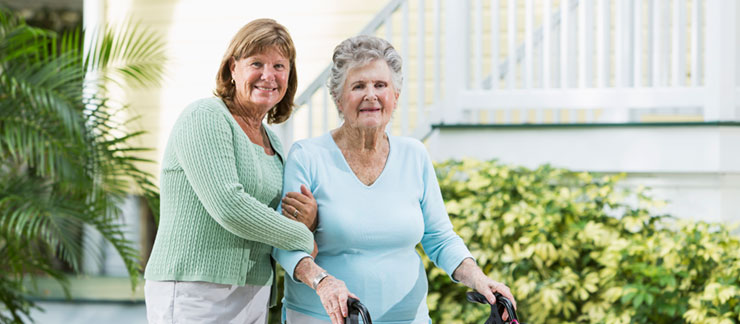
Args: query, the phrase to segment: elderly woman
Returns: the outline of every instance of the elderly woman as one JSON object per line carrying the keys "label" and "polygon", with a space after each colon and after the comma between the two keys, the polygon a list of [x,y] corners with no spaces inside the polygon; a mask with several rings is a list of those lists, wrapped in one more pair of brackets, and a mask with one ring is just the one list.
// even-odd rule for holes
{"label": "elderly woman", "polygon": [[275,211],[281,198],[284,158],[279,140],[263,122],[266,115],[268,123],[281,123],[290,116],[297,84],[294,45],[286,29],[273,20],[261,19],[246,24],[232,39],[218,70],[215,96],[195,101],[181,113],[171,132],[162,162],[160,219],[157,236],[145,272],[145,297],[149,323],[266,323],[268,306],[275,275],[270,255],[272,247],[309,253],[315,250],[313,236],[308,226],[314,223],[316,205],[306,188],[303,194],[291,193],[291,197],[303,202],[301,211],[293,211],[300,221],[284,217]]}
{"label": "elderly woman", "polygon": [[[414,249],[420,242],[431,260],[450,275],[452,280],[461,282],[481,293],[491,302],[495,302],[494,291],[514,300],[508,287],[489,278],[479,268],[461,239],[453,230],[443,202],[432,164],[423,144],[413,139],[392,136],[385,131],[397,104],[402,81],[401,58],[387,41],[371,36],[357,36],[344,41],[336,47],[328,86],[343,120],[340,127],[320,137],[297,142],[291,149],[284,173],[284,191],[298,190],[305,183],[312,191],[318,205],[319,220],[315,235],[319,251],[314,259],[304,251],[273,250],[273,254],[290,276],[285,282],[284,317],[289,324],[342,323],[347,313],[346,301],[349,295],[359,299],[368,307],[374,323],[430,323],[426,304],[427,280],[421,259]],[[305,204],[287,195],[282,201],[282,212],[288,216]]]}

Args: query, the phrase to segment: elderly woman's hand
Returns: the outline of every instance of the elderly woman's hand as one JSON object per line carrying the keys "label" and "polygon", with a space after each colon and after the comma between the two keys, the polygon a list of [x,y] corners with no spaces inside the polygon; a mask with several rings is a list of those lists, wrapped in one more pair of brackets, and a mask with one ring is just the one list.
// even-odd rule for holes
{"label": "elderly woman's hand", "polygon": [[[497,292],[505,297],[511,301],[516,310],[516,302],[509,288],[505,284],[495,281],[491,279],[486,276],[483,276],[478,278],[474,284],[474,289],[478,292],[485,296],[489,303],[494,305],[496,301],[494,294],[494,292]],[[507,311],[504,311],[504,314],[502,314],[502,318],[504,321],[508,320],[509,316]]]}
{"label": "elderly woman's hand", "polygon": [[[485,296],[491,305],[494,305],[496,301],[494,294],[496,291],[511,301],[516,310],[516,302],[509,288],[502,283],[493,280],[486,276],[472,258],[465,258],[455,270],[452,277]],[[502,315],[502,320],[509,320],[508,312],[505,311]]]}
{"label": "elderly woman's hand", "polygon": [[295,192],[288,192],[282,200],[282,214],[287,217],[305,224],[309,230],[314,231],[316,228],[318,223],[317,210],[317,204],[315,198],[305,185],[301,185],[301,193]]}
{"label": "elderly woman's hand", "polygon": [[320,298],[321,302],[330,318],[331,318],[332,324],[344,324],[344,319],[348,314],[348,308],[347,304],[348,296],[359,300],[359,298],[349,291],[343,281],[329,275],[318,284],[316,288],[316,292]]}

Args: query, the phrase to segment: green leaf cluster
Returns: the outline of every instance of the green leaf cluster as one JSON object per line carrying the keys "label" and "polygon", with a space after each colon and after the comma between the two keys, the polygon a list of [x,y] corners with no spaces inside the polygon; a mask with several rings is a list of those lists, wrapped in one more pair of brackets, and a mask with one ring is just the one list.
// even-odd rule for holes
{"label": "green leaf cluster", "polygon": [[137,248],[134,243],[126,239],[120,219],[120,202],[132,191],[148,196],[154,211],[158,211],[158,190],[150,181],[150,175],[140,169],[136,154],[146,149],[130,145],[128,141],[142,133],[126,130],[126,122],[115,118],[122,107],[107,98],[111,86],[152,85],[158,83],[164,62],[163,42],[153,33],[129,22],[117,29],[103,28],[88,35],[91,45],[84,51],[85,32],[77,30],[59,35],[51,31],[30,26],[8,9],[0,8],[0,163],[0,295],[0,323],[20,323],[27,319],[34,304],[24,296],[23,278],[30,275],[50,275],[65,284],[64,274],[56,259],[60,260],[76,272],[80,272],[82,254],[87,247],[82,244],[81,233],[83,226],[100,233],[121,255],[130,275],[132,287],[136,285],[140,268]]}
{"label": "green leaf cluster", "polygon": [[[600,175],[554,168],[546,165],[533,170],[505,165],[495,161],[461,160],[436,164],[441,190],[454,228],[468,245],[477,262],[489,276],[508,285],[517,299],[520,318],[528,323],[740,323],[740,241],[726,225],[676,219],[666,215],[655,215],[650,209],[662,202],[651,199],[642,188],[631,192],[617,185],[623,175]],[[483,323],[490,309],[464,301],[467,287],[451,282],[448,276],[425,259],[430,282],[428,304],[435,323]]]}

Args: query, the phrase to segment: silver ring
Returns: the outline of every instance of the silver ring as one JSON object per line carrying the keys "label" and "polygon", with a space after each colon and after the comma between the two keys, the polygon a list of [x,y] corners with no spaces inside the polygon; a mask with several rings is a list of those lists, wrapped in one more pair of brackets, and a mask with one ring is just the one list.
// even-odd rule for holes
{"label": "silver ring", "polygon": [[297,207],[294,211],[293,216],[295,218],[298,216],[296,215],[300,212],[297,210]]}

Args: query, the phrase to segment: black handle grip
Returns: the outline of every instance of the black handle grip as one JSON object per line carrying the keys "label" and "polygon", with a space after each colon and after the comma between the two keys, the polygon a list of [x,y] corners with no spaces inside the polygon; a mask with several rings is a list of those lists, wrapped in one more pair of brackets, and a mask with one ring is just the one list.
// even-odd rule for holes
{"label": "black handle grip", "polygon": [[471,292],[467,292],[466,297],[469,302],[471,302],[483,304],[490,304],[484,296],[477,292],[473,291]]}
{"label": "black handle grip", "polygon": [[362,318],[364,324],[373,324],[369,313],[366,307],[358,300],[354,298],[350,297],[347,302],[348,306],[348,317],[345,318],[345,324],[359,324],[359,318]]}
{"label": "black handle grip", "polygon": [[[509,317],[507,323],[518,323],[518,318],[513,303],[509,299],[498,293],[494,293],[496,300],[496,305],[491,305],[491,312],[488,319],[484,324],[505,324],[501,317],[505,310],[508,311]],[[466,299],[470,302],[485,304],[490,304],[486,298],[481,294],[477,292],[467,292]]]}

